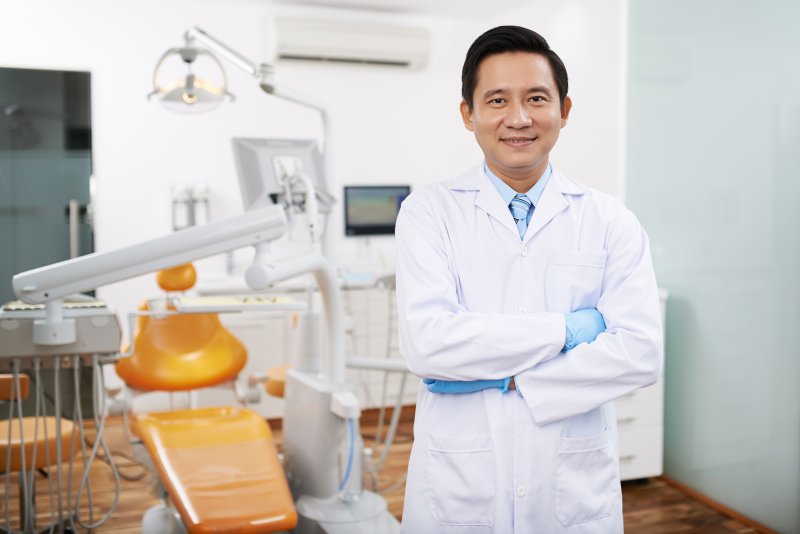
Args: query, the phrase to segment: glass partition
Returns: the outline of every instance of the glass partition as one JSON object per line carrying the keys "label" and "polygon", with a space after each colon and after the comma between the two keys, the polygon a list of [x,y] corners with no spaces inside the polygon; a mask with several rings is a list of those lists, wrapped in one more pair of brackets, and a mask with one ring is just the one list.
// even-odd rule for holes
{"label": "glass partition", "polygon": [[800,230],[800,32],[800,4],[796,0],[746,1],[639,0],[630,2],[628,144],[628,202],[649,232],[660,286],[669,289],[666,346],[665,474],[781,533],[800,532]]}
{"label": "glass partition", "polygon": [[11,289],[11,276],[16,273],[92,252],[93,244],[90,206],[90,179],[92,172],[91,145],[90,74],[86,72],[55,71],[11,68],[0,68],[0,252],[0,304],[16,298]]}

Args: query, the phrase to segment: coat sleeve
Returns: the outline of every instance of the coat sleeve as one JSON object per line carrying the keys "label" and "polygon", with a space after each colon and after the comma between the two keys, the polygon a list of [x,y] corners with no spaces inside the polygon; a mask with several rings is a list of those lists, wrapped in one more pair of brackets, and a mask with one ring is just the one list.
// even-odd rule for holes
{"label": "coat sleeve", "polygon": [[556,355],[563,347],[566,329],[563,315],[554,313],[538,313],[522,316],[506,314],[477,313],[467,310],[457,300],[457,266],[453,265],[447,242],[447,227],[435,214],[429,197],[412,194],[403,202],[396,225],[398,318],[400,349],[411,372],[419,376],[436,379],[468,381],[483,379],[502,379],[516,374]]}
{"label": "coat sleeve", "polygon": [[544,424],[588,411],[616,398],[657,381],[660,375],[663,357],[662,330],[659,297],[647,237],[635,216],[620,204],[616,216],[609,229],[606,248],[608,256],[597,308],[604,317],[606,328],[592,343],[584,344],[515,376],[515,381],[538,424]]}

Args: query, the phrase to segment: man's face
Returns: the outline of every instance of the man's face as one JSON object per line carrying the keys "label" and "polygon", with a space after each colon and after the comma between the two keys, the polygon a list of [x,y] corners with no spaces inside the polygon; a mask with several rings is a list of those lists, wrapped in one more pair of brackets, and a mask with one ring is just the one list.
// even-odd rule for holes
{"label": "man's face", "polygon": [[469,110],[465,101],[461,101],[461,111],[465,126],[473,132],[483,152],[490,170],[519,192],[527,192],[547,168],[549,154],[558,139],[560,129],[566,125],[572,101],[566,97],[562,108],[553,72],[546,57],[540,54],[524,52],[510,52],[488,56],[480,64],[477,75],[477,82],[473,97],[473,109]]}

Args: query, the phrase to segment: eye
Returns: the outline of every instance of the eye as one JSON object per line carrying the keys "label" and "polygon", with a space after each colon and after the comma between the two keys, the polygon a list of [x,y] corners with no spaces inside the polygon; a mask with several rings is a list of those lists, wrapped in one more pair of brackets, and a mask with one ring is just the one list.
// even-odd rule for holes
{"label": "eye", "polygon": [[504,103],[505,103],[505,99],[500,97],[490,99],[488,103],[494,105],[500,105]]}
{"label": "eye", "polygon": [[529,100],[535,103],[542,103],[547,101],[546,97],[545,97],[541,95],[537,95],[530,97],[530,99]]}

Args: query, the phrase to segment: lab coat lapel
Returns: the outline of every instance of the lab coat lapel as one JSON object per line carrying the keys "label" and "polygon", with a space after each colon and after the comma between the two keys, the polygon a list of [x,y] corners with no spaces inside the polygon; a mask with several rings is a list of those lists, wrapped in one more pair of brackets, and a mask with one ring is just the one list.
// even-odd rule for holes
{"label": "lab coat lapel", "polygon": [[[475,200],[475,206],[486,213],[517,236],[518,231],[507,205],[505,205],[500,194],[486,175],[481,164],[465,174],[450,181],[447,186],[454,190],[463,190],[478,191]],[[541,196],[533,214],[530,224],[525,234],[523,241],[527,241],[547,225],[555,217],[569,206],[568,195],[581,195],[587,192],[586,188],[554,171]]]}
{"label": "lab coat lapel", "polygon": [[577,185],[563,177],[560,173],[554,171],[542,194],[532,216],[530,224],[524,236],[523,242],[527,242],[561,212],[567,208],[569,204],[564,194],[582,194],[583,190],[578,191]]}
{"label": "lab coat lapel", "polygon": [[479,183],[480,189],[476,197],[475,203],[476,207],[482,210],[516,235],[518,235],[518,231],[508,206],[504,204],[503,200],[496,188],[485,174],[482,167],[480,169]]}

